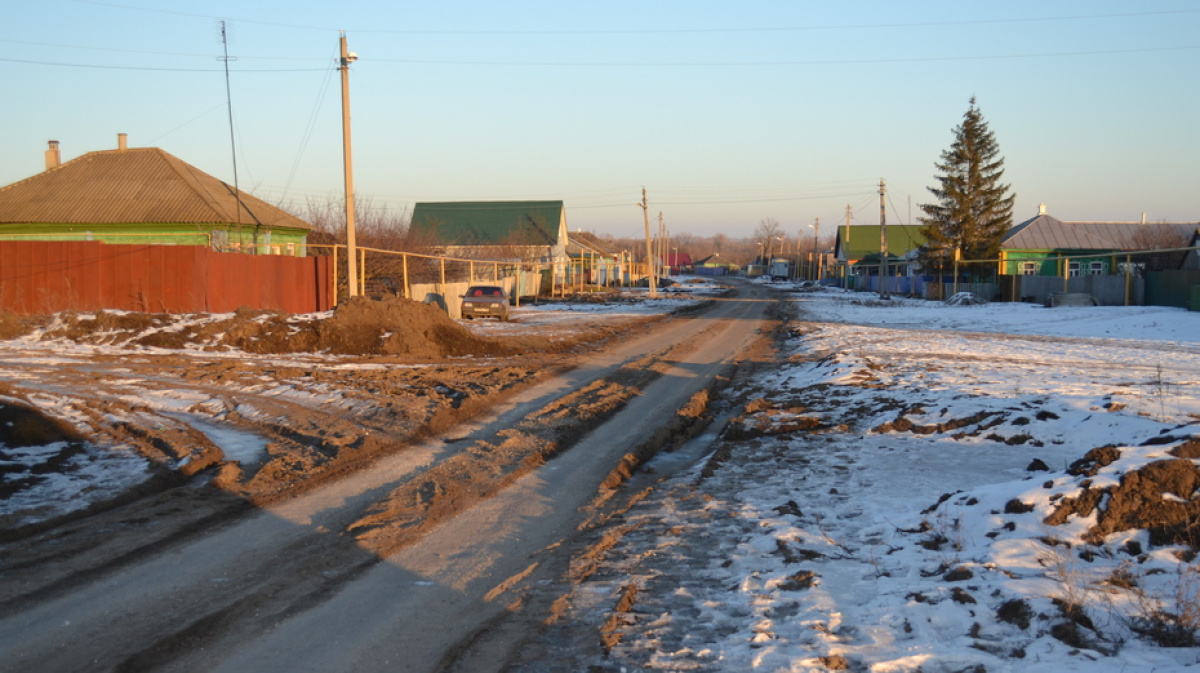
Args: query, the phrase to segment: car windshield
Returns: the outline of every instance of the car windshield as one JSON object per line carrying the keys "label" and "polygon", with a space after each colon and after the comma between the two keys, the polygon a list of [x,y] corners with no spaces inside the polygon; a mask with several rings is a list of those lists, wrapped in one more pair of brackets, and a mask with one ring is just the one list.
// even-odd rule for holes
{"label": "car windshield", "polygon": [[503,297],[503,290],[498,287],[473,287],[468,290],[467,296],[472,297]]}

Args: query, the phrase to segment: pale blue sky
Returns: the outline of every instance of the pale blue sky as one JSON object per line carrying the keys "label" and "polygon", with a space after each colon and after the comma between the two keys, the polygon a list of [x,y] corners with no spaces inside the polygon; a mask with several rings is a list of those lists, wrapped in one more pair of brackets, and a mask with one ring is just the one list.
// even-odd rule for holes
{"label": "pale blue sky", "polygon": [[877,181],[888,180],[890,224],[914,219],[934,180],[934,166],[973,95],[999,142],[1021,222],[1045,202],[1051,214],[1065,220],[1200,220],[1199,130],[1200,2],[1172,0],[973,3],[955,2],[457,2],[205,2],[42,0],[0,6],[0,67],[5,85],[0,143],[0,185],[40,172],[47,139],[61,140],[64,159],[115,146],[117,132],[128,133],[130,146],[157,146],[228,182],[233,179],[219,21],[227,20],[240,185],[268,201],[338,198],[341,191],[340,89],[334,66],[340,29],[361,58],[351,68],[355,183],[360,196],[397,209],[432,200],[565,199],[569,227],[622,236],[641,234],[640,188],[647,187],[652,217],[662,210],[670,231],[748,237],[762,218],[775,217],[791,235],[815,221],[841,224],[848,203],[858,223],[878,223]]}

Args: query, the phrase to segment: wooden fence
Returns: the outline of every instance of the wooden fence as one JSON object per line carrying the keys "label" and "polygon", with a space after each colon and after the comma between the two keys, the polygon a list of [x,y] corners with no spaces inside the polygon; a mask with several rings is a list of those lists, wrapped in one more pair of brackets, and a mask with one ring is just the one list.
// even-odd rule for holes
{"label": "wooden fence", "polygon": [[295,257],[216,252],[204,246],[107,244],[96,241],[0,241],[0,308],[22,315],[51,313],[66,310],[87,310],[112,309],[167,313],[228,312],[243,306],[299,313],[327,310],[333,307],[332,261],[327,257]]}

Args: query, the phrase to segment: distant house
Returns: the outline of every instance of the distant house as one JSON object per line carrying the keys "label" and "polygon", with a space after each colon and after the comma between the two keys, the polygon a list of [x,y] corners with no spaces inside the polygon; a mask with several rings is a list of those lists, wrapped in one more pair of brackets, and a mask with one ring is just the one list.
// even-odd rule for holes
{"label": "distant house", "polygon": [[626,269],[622,252],[611,242],[588,232],[577,231],[568,235],[567,253],[575,268],[585,269],[586,282],[608,286],[621,282],[622,275]]}
{"label": "distant house", "polygon": [[120,133],[117,150],[93,151],[62,164],[57,141],[50,141],[45,171],[0,189],[0,240],[94,240],[109,243],[183,245],[204,245],[220,251],[237,251],[265,254],[306,255],[306,244],[311,228],[306,222],[230,185],[157,148],[128,148],[125,135]]}
{"label": "distant house", "polygon": [[703,276],[718,276],[733,275],[737,274],[740,268],[737,264],[723,260],[718,252],[714,254],[694,262],[691,268],[695,274]]}
{"label": "distant house", "polygon": [[[1104,221],[1100,222],[1062,221],[1047,214],[1045,204],[1040,204],[1038,215],[1013,227],[1003,239],[1001,254],[1002,273],[1008,275],[1030,275],[1063,276],[1100,275],[1119,272],[1124,259],[1120,253],[1164,247],[1180,247],[1196,233],[1198,223],[1178,223],[1135,221]],[[1179,257],[1175,257],[1172,268],[1179,263]]]}
{"label": "distant house", "polygon": [[672,274],[688,273],[692,271],[693,263],[689,253],[673,253],[665,254],[664,265],[667,269],[667,273]]}
{"label": "distant house", "polygon": [[[834,255],[836,263],[850,269],[857,275],[878,275],[881,258],[881,246],[880,225],[852,225],[837,227]],[[924,225],[886,225],[888,263],[905,269],[901,272],[899,267],[891,273],[910,276],[915,269],[916,253],[925,242]],[[856,265],[862,270],[853,270]]]}
{"label": "distant house", "polygon": [[567,261],[568,232],[563,201],[502,201],[498,202],[452,202],[418,203],[414,206],[410,231],[417,238],[443,251],[445,255],[476,259],[504,260],[561,264]]}

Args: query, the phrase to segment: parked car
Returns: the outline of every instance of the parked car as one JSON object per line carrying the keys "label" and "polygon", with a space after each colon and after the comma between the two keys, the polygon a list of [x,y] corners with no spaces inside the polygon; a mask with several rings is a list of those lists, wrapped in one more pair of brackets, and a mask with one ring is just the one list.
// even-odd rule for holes
{"label": "parked car", "polygon": [[479,286],[470,286],[462,297],[461,312],[463,318],[468,319],[488,317],[494,317],[501,321],[507,321],[509,317],[509,298],[504,288],[497,286]]}

